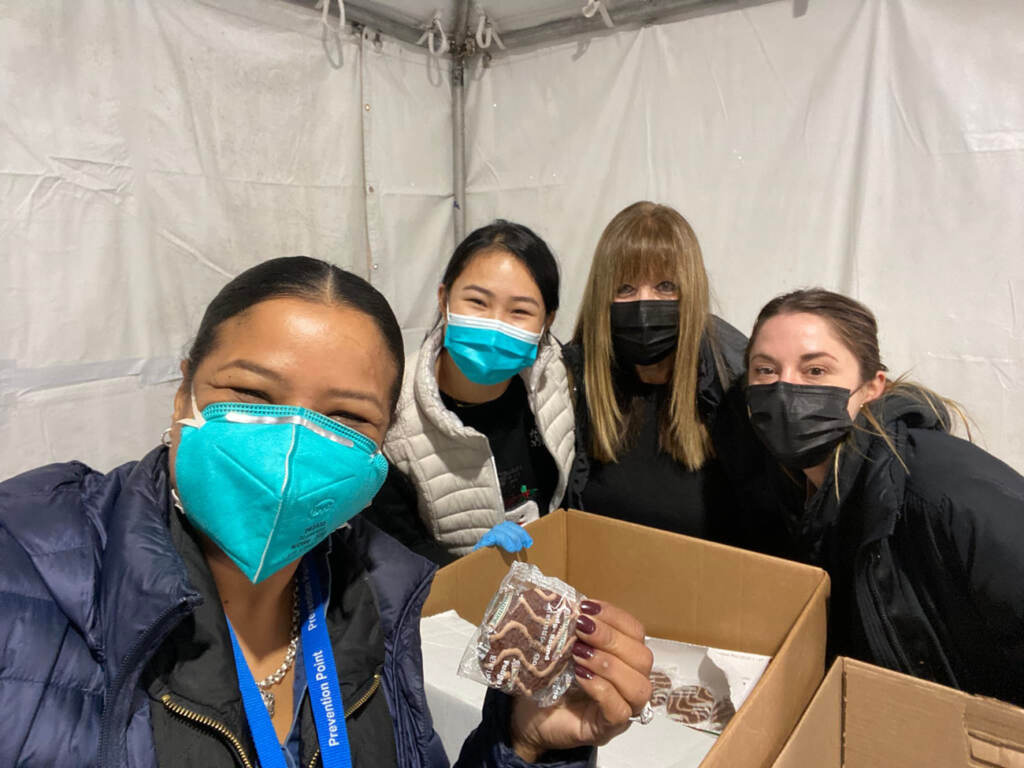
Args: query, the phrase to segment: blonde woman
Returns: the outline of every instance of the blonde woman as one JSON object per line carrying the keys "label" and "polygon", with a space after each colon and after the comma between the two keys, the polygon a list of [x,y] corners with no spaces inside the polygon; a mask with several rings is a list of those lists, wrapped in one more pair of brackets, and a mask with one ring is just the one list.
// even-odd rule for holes
{"label": "blonde woman", "polygon": [[577,456],[569,496],[571,505],[596,513],[677,532],[704,537],[716,535],[708,510],[717,486],[711,432],[731,382],[741,374],[746,339],[739,331],[711,314],[708,281],[698,240],[688,222],[672,207],[639,201],[616,215],[601,234],[592,263],[572,342],[563,351],[573,379],[577,421]]}

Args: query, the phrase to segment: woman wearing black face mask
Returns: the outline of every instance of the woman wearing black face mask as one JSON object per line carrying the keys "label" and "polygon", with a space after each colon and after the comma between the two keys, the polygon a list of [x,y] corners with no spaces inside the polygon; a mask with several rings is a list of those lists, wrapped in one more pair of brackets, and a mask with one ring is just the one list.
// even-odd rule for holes
{"label": "woman wearing black face mask", "polygon": [[912,383],[887,381],[879,356],[875,318],[866,307],[844,296],[814,288],[777,297],[761,311],[750,338],[747,401],[752,428],[785,469],[775,477],[780,514],[749,521],[747,545],[824,566],[833,581],[828,632],[831,650],[972,692],[1024,704],[1024,477],[972,444],[950,434],[949,402]]}
{"label": "woman wearing black face mask", "polygon": [[742,369],[743,334],[710,313],[708,282],[697,237],[685,219],[673,208],[640,201],[619,212],[603,231],[595,252],[572,343],[562,352],[573,378],[577,421],[577,457],[569,495],[570,505],[592,512],[689,535],[717,537],[712,510],[718,484],[711,433],[730,382]]}

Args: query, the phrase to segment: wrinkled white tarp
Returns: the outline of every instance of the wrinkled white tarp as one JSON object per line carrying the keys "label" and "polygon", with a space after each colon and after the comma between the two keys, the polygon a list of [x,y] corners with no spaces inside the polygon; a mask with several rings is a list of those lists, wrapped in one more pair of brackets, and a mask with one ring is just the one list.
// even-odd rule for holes
{"label": "wrinkled white tarp", "polygon": [[548,239],[564,265],[563,309],[555,329],[569,337],[594,246],[606,222],[627,203],[646,198],[675,205],[698,231],[720,314],[747,334],[766,300],[788,289],[817,285],[846,292],[867,303],[879,317],[883,358],[895,375],[904,372],[964,404],[975,421],[980,444],[1024,472],[1024,59],[1024,4],[1015,0],[810,0],[807,15],[794,19],[792,3],[778,3],[509,55],[473,72],[467,98],[469,140],[468,227],[498,215],[527,222]]}
{"label": "wrinkled white tarp", "polygon": [[169,419],[179,360],[209,300],[230,276],[265,258],[302,253],[330,259],[371,279],[388,293],[409,336],[418,342],[434,310],[432,296],[438,261],[451,249],[451,117],[447,71],[418,50],[348,34],[324,44],[319,12],[272,0],[220,0],[200,3],[0,0],[0,435],[0,479],[47,461],[81,458],[104,470],[154,447]]}
{"label": "wrinkled white tarp", "polygon": [[[982,445],[1024,471],[1024,87],[1024,5],[1014,0],[813,0],[802,18],[785,2],[498,57],[488,69],[471,65],[467,79],[470,226],[497,216],[521,220],[549,239],[562,263],[564,284],[558,334],[569,335],[596,238],[611,215],[635,199],[650,198],[678,206],[700,235],[721,315],[746,332],[764,301],[788,288],[821,283],[865,300],[879,315],[888,365],[964,402],[979,427]],[[434,316],[437,279],[452,247],[451,104],[447,69],[416,48],[349,35],[325,50],[318,12],[276,0],[0,2],[0,478],[47,461],[81,458],[103,470],[144,453],[169,420],[178,362],[205,305],[227,277],[264,258],[301,252],[330,259],[370,278],[393,302],[411,349]]]}

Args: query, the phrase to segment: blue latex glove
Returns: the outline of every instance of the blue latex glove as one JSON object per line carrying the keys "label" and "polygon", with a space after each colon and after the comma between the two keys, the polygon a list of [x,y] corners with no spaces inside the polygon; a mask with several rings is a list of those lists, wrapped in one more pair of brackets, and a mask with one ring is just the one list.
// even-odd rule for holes
{"label": "blue latex glove", "polygon": [[474,547],[474,551],[483,547],[495,545],[508,552],[515,552],[533,545],[533,540],[523,527],[511,521],[503,521],[485,533]]}

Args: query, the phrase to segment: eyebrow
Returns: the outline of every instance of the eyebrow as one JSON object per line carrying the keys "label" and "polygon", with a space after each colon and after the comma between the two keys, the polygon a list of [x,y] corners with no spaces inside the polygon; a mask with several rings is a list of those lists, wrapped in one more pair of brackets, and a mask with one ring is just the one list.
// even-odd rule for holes
{"label": "eyebrow", "polygon": [[379,397],[367,391],[332,388],[326,392],[327,396],[343,399],[355,399],[368,402],[377,406],[383,409],[383,403]]}
{"label": "eyebrow", "polygon": [[[808,352],[800,356],[800,362],[806,362],[821,357],[827,357],[838,362],[837,358],[829,353],[822,351]],[[751,355],[751,360],[760,359],[773,364],[779,364],[776,360],[769,355],[759,352]]]}
{"label": "eyebrow", "polygon": [[[490,290],[478,285],[472,284],[464,286],[463,290],[475,290],[483,294],[488,297],[492,298],[496,295]],[[540,307],[540,303],[532,297],[528,296],[511,296],[509,300],[524,302]]]}
{"label": "eyebrow", "polygon": [[827,357],[838,362],[837,358],[829,353],[822,351],[815,352],[811,352],[801,355],[800,359],[803,363],[819,357]]}
{"label": "eyebrow", "polygon": [[[235,359],[224,366],[219,370],[223,371],[232,368],[238,368],[252,372],[270,379],[278,383],[284,383],[284,377],[280,374],[256,363],[245,359]],[[326,392],[326,396],[342,399],[355,399],[369,402],[383,409],[383,401],[377,396],[371,392],[351,389],[332,388]]]}
{"label": "eyebrow", "polygon": [[220,372],[232,368],[238,368],[252,372],[270,379],[276,382],[283,382],[284,377],[278,373],[270,369],[264,367],[254,362],[244,359],[236,359],[221,367]]}

